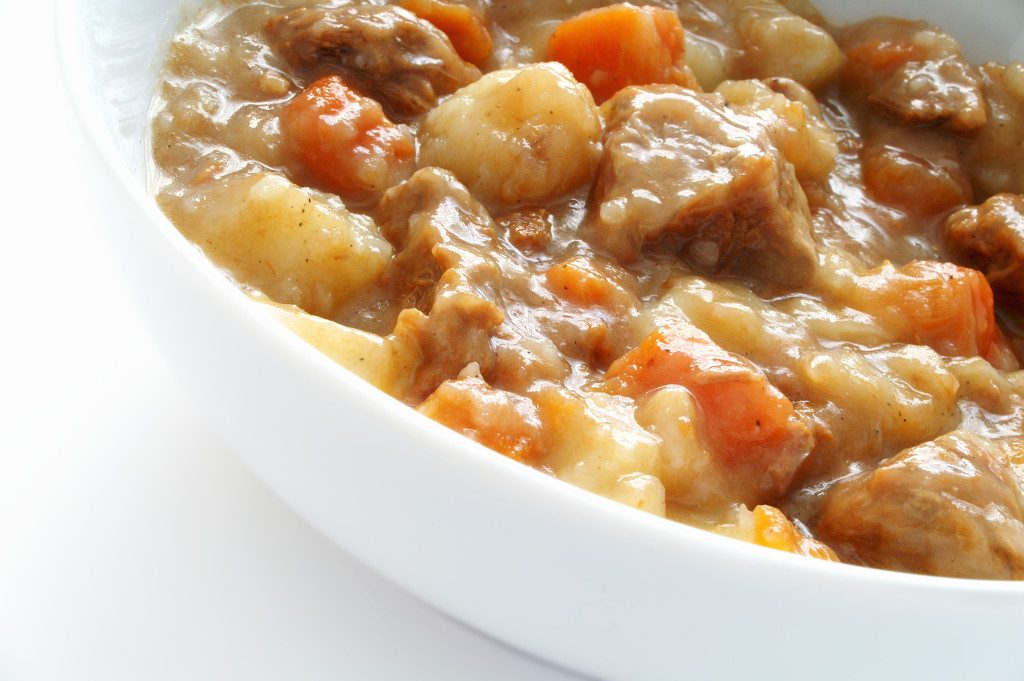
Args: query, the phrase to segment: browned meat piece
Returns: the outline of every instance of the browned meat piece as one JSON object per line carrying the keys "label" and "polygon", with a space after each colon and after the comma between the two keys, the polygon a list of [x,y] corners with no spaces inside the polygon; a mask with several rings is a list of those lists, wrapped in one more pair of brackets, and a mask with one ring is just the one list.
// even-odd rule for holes
{"label": "browned meat piece", "polygon": [[494,249],[493,223],[483,208],[449,172],[428,167],[419,171],[408,181],[388,191],[381,201],[378,217],[384,234],[396,248],[396,255],[382,278],[381,291],[374,297],[389,301],[402,311],[398,316],[393,335],[397,342],[413,349],[422,360],[415,370],[408,398],[415,403],[420,402],[444,381],[456,377],[469,363],[477,363],[486,376],[495,362],[490,341],[504,320],[504,313],[497,303],[503,272],[490,254]]}
{"label": "browned meat piece", "polygon": [[1008,463],[1003,445],[978,436],[958,431],[908,449],[883,462],[875,471],[859,474],[838,484],[826,497],[815,533],[847,560],[876,567],[937,575],[973,578],[1024,579],[1024,498],[1020,481]]}
{"label": "browned meat piece", "polygon": [[955,39],[922,21],[911,21],[889,17],[876,17],[847,28],[840,36],[840,44],[848,55],[842,78],[846,87],[897,118],[906,125],[942,123],[955,132],[966,133],[982,128],[987,122],[987,108],[977,70],[963,58],[960,47]]}
{"label": "browned meat piece", "polygon": [[961,207],[974,199],[969,177],[962,165],[956,139],[940,130],[924,128],[912,129],[893,127],[881,127],[867,133],[861,153],[861,160],[864,183],[871,197],[884,204],[915,215],[931,215]]}
{"label": "browned meat piece", "polygon": [[963,133],[971,132],[985,125],[987,118],[987,110],[974,67],[958,56],[950,56],[942,59],[918,62],[909,62],[901,67],[868,98],[870,102],[887,111],[909,126],[943,122],[953,131]]}
{"label": "browned meat piece", "polygon": [[999,194],[990,198],[979,206],[962,209],[950,217],[946,226],[946,237],[954,253],[963,263],[983,272],[997,295],[1004,301],[1024,310],[1024,196],[1012,194]]}
{"label": "browned meat piece", "polygon": [[624,89],[606,104],[607,132],[595,195],[597,205],[591,227],[596,242],[622,261],[635,259],[644,245],[674,234],[681,238],[683,255],[695,266],[704,271],[729,273],[772,284],[791,286],[808,280],[816,265],[816,252],[810,236],[810,218],[806,198],[790,165],[774,143],[762,117],[749,116],[730,109],[719,94],[702,94],[671,85]]}
{"label": "browned meat piece", "polygon": [[1021,161],[1021,152],[1024,148],[1024,63],[1017,62],[1005,65],[990,63],[980,67],[984,91],[989,107],[989,122],[965,144],[966,158],[971,169],[973,185],[981,198],[1004,192],[1024,193],[1024,165]]}
{"label": "browned meat piece", "polygon": [[525,253],[530,254],[541,252],[549,245],[552,237],[552,215],[545,209],[539,208],[516,211],[497,219],[498,223],[507,230],[508,239],[516,248]]}
{"label": "browned meat piece", "polygon": [[414,404],[421,402],[442,383],[456,376],[472,363],[478,364],[482,372],[491,373],[495,363],[492,340],[504,320],[503,312],[492,302],[471,291],[467,281],[455,270],[448,270],[428,314],[416,309],[407,309],[400,313],[392,338],[401,347],[414,352],[422,359],[416,368],[405,399]]}
{"label": "browned meat piece", "polygon": [[327,9],[299,9],[268,21],[267,32],[278,50],[291,64],[311,69],[316,75],[341,69],[357,88],[378,99],[391,114],[403,117],[412,117],[425,113],[436,105],[438,99],[480,78],[479,70],[459,57],[447,36],[431,24],[400,8],[369,6],[347,6]]}
{"label": "browned meat piece", "polygon": [[541,423],[536,405],[528,398],[491,387],[481,377],[470,376],[444,382],[417,410],[444,425],[496,451],[516,460],[536,463],[542,454]]}

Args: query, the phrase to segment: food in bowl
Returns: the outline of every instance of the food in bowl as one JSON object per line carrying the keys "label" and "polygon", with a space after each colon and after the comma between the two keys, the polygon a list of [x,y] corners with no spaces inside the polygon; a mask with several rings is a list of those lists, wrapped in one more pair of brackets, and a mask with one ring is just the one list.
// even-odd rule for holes
{"label": "food in bowl", "polygon": [[356,374],[422,413],[504,456],[644,511],[794,554],[928,574],[997,579],[1024,579],[1024,374],[1020,370],[1024,243],[1024,65],[968,63],[954,38],[926,22],[880,17],[850,26],[832,26],[804,1],[685,0],[649,6],[577,0],[554,3],[436,0],[333,3],[223,0],[198,12],[172,41],[155,103],[152,130],[153,185],[163,210],[188,238],[288,326]]}

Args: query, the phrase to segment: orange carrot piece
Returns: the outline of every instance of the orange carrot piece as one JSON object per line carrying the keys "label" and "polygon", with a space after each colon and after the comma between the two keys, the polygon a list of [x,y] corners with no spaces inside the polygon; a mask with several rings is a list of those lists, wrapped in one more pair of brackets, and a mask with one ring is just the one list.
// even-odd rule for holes
{"label": "orange carrot piece", "polygon": [[904,342],[927,345],[945,356],[988,356],[997,349],[998,330],[995,321],[993,292],[982,272],[946,262],[916,261],[898,268],[887,263],[866,274],[857,288],[873,303],[871,311]]}
{"label": "orange carrot piece", "polygon": [[445,382],[418,407],[418,411],[453,430],[462,434],[504,455],[519,461],[535,463],[542,457],[541,424],[537,408],[531,400],[516,394],[493,388],[480,378],[463,378]]}
{"label": "orange carrot piece", "polygon": [[825,560],[838,561],[838,557],[830,547],[823,543],[805,536],[798,531],[792,522],[783,512],[772,506],[760,505],[753,510],[754,530],[753,543],[763,546],[796,554],[805,555]]}
{"label": "orange carrot piece", "polygon": [[843,78],[856,87],[869,88],[876,87],[892,75],[900,67],[922,55],[922,50],[909,41],[909,35],[907,40],[891,39],[875,40],[858,45],[849,50],[843,72]]}
{"label": "orange carrot piece", "polygon": [[544,274],[549,289],[560,297],[582,306],[599,305],[609,305],[613,297],[622,290],[605,274],[599,271],[589,259],[580,256],[576,256],[557,264]]}
{"label": "orange carrot piece", "polygon": [[487,60],[493,50],[493,41],[484,19],[481,14],[466,6],[440,0],[402,0],[400,6],[430,23],[447,35],[458,54],[465,60],[478,66]]}
{"label": "orange carrot piece", "polygon": [[368,200],[409,176],[415,168],[415,144],[411,131],[388,120],[379,103],[352,90],[337,76],[328,76],[315,82],[293,98],[284,109],[281,120],[285,141],[292,153],[328,188],[343,197],[358,201]]}
{"label": "orange carrot piece", "polygon": [[599,104],[626,86],[660,83],[673,83],[692,86],[694,81],[685,63],[685,41],[683,28],[676,13],[663,8],[622,3],[584,12],[562,23],[554,32],[548,41],[548,57],[565,65],[579,81],[586,84]]}
{"label": "orange carrot piece", "polygon": [[792,458],[794,452],[806,452],[810,445],[810,431],[797,414],[792,403],[750,362],[719,347],[705,333],[689,324],[678,323],[655,330],[636,348],[612,363],[606,374],[606,385],[610,391],[636,397],[666,385],[681,385],[691,392],[702,414],[702,428],[716,454],[728,462],[771,461],[778,457]]}

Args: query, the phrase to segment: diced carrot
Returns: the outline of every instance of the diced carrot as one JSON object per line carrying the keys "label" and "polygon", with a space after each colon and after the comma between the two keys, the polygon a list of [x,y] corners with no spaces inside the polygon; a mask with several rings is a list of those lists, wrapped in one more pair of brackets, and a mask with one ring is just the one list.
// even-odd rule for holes
{"label": "diced carrot", "polygon": [[976,270],[945,262],[929,261],[915,261],[899,268],[887,263],[869,272],[861,278],[856,292],[851,292],[870,304],[869,312],[874,314],[904,342],[927,345],[945,356],[985,356],[994,351],[997,340],[993,293],[984,275]]}
{"label": "diced carrot", "polygon": [[876,86],[890,76],[901,66],[917,57],[921,51],[908,38],[907,40],[893,39],[889,38],[869,41],[856,46],[848,51],[843,73],[844,78],[852,85],[862,87]]}
{"label": "diced carrot", "polygon": [[809,556],[825,560],[838,561],[838,558],[832,549],[823,543],[801,534],[785,514],[773,506],[760,505],[753,510],[754,532],[753,543],[775,549],[797,554]]}
{"label": "diced carrot", "polygon": [[411,131],[388,120],[379,103],[352,90],[337,76],[328,76],[315,82],[293,98],[284,109],[281,119],[285,140],[291,152],[328,188],[343,197],[357,201],[366,201],[409,176],[415,168],[415,144]]}
{"label": "diced carrot", "polygon": [[445,382],[420,405],[419,411],[438,422],[510,458],[535,464],[542,455],[541,424],[536,405],[528,398],[491,387],[482,378],[470,377]]}
{"label": "diced carrot", "polygon": [[861,165],[864,184],[870,196],[879,202],[914,215],[934,215],[962,207],[973,198],[968,174],[956,159],[960,153],[952,137],[944,138],[949,141],[948,149],[927,143],[914,146],[913,142],[920,139],[918,130],[912,135],[902,127],[895,134],[903,136],[907,144],[903,147],[870,139],[861,151]]}
{"label": "diced carrot", "polygon": [[992,346],[981,356],[993,366],[1002,371],[1011,372],[1020,370],[1021,366],[1013,350],[1011,343],[997,326],[994,340]]}
{"label": "diced carrot", "polygon": [[626,86],[660,83],[673,83],[690,86],[695,82],[685,63],[685,40],[683,28],[676,13],[663,8],[622,3],[584,12],[562,23],[554,32],[548,41],[548,57],[565,65],[579,81],[586,84],[599,104]]}
{"label": "diced carrot", "polygon": [[432,24],[447,35],[458,54],[465,60],[480,66],[490,55],[493,48],[492,38],[482,15],[468,6],[442,0],[401,0],[402,7]]}
{"label": "diced carrot", "polygon": [[682,385],[693,395],[702,415],[701,426],[714,452],[728,462],[770,462],[778,457],[797,460],[805,455],[811,444],[810,430],[799,418],[792,403],[750,362],[719,347],[704,332],[689,324],[679,323],[655,330],[636,348],[612,363],[606,374],[606,388],[612,392],[638,397],[665,385]]}
{"label": "diced carrot", "polygon": [[592,260],[579,256],[575,256],[551,267],[544,275],[549,289],[558,296],[582,306],[599,305],[610,305],[614,296],[622,290],[608,276],[597,269]]}

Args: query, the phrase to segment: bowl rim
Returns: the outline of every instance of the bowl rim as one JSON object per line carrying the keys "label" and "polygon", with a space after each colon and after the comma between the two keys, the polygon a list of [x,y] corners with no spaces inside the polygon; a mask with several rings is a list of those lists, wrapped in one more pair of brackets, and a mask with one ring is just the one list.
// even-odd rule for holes
{"label": "bowl rim", "polygon": [[376,388],[333,360],[278,322],[269,311],[260,308],[173,225],[159,209],[147,187],[129,172],[97,107],[92,105],[97,95],[87,85],[93,80],[87,60],[78,57],[88,53],[83,41],[82,0],[54,0],[54,29],[60,70],[74,115],[104,170],[114,178],[118,190],[128,197],[136,210],[147,218],[145,228],[153,229],[163,247],[173,250],[214,294],[237,308],[287,353],[295,356],[312,369],[342,384],[344,390],[376,410],[380,417],[427,433],[445,445],[443,455],[452,457],[454,464],[514,485],[531,485],[536,492],[551,495],[578,514],[587,513],[606,527],[610,538],[619,531],[643,532],[647,539],[668,551],[686,550],[687,545],[698,545],[709,551],[734,554],[730,559],[754,561],[810,579],[842,580],[848,584],[884,588],[898,587],[944,595],[962,593],[1024,598],[1024,581],[957,578],[917,574],[815,559],[745,542],[641,511],[565,482],[501,455],[445,427]]}

